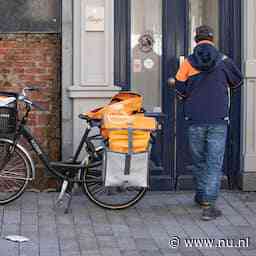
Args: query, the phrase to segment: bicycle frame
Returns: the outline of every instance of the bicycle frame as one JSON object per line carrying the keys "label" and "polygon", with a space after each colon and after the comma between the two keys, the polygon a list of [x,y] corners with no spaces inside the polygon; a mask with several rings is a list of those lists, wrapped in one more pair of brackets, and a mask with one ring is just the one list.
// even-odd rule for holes
{"label": "bicycle frame", "polygon": [[[28,141],[32,148],[48,171],[57,177],[64,180],[71,181],[73,181],[69,177],[63,174],[54,168],[50,165],[50,161],[47,154],[45,152],[41,146],[35,138],[31,133],[29,129],[25,125],[21,124],[20,125],[17,134],[15,135],[16,139],[16,141],[14,141],[14,145],[15,145],[21,135]],[[78,164],[77,160],[81,152],[84,145],[86,144],[87,147],[91,147],[92,148],[91,144],[93,144],[88,140],[88,136],[91,129],[90,125],[88,125],[82,137],[79,145],[72,160],[68,163],[73,164]],[[87,157],[79,164],[82,166],[86,166],[86,161]],[[78,171],[80,169],[77,169],[77,173]]]}

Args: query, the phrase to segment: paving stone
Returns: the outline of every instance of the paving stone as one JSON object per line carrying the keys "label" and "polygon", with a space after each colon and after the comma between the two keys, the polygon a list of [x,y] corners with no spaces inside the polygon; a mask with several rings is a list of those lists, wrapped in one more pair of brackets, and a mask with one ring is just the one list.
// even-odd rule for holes
{"label": "paving stone", "polygon": [[57,236],[57,232],[56,225],[54,224],[49,223],[48,225],[40,226],[39,225],[39,229],[40,237],[55,237]]}
{"label": "paving stone", "polygon": [[41,251],[40,249],[40,256],[54,256],[52,255],[56,256],[60,256],[60,252],[57,250],[43,250]]}
{"label": "paving stone", "polygon": [[70,214],[63,214],[61,215],[57,215],[56,218],[56,223],[58,223],[58,225],[72,225],[74,224],[74,220],[72,215]]}
{"label": "paving stone", "polygon": [[26,225],[38,225],[38,216],[37,212],[22,212],[21,217],[21,224]]}
{"label": "paving stone", "polygon": [[139,251],[140,255],[143,256],[162,256],[163,255],[161,251],[159,250],[147,251],[149,250],[143,250]]}
{"label": "paving stone", "polygon": [[200,249],[201,254],[204,256],[223,256],[219,250],[211,249],[202,249],[202,250]]}
{"label": "paving stone", "polygon": [[[227,217],[224,215],[220,216],[222,217],[216,218],[217,219],[210,221],[217,226],[221,225],[224,226],[228,226],[233,224],[229,221],[228,217]],[[221,207],[220,210],[222,210]]]}
{"label": "paving stone", "polygon": [[139,252],[136,250],[124,250],[126,251],[122,251],[122,256],[140,256]]}
{"label": "paving stone", "polygon": [[113,234],[118,237],[122,236],[123,237],[127,237],[128,235],[128,238],[131,234],[131,231],[127,225],[119,224],[113,224],[112,227]]}
{"label": "paving stone", "polygon": [[143,239],[145,238],[136,238],[135,241],[135,245],[136,243],[137,250],[142,251],[156,251],[158,248],[154,240],[149,238]]}
{"label": "paving stone", "polygon": [[182,256],[180,252],[176,251],[178,252],[171,252],[170,249],[160,249],[161,252],[163,256]]}
{"label": "paving stone", "polygon": [[4,223],[2,227],[2,236],[11,235],[18,235],[20,232],[20,225],[19,223],[15,224],[6,224]]}
{"label": "paving stone", "polygon": [[256,231],[255,227],[251,226],[252,225],[248,226],[244,226],[240,225],[242,226],[235,226],[235,230],[241,235],[241,239],[242,238],[250,237],[248,238],[252,239],[256,237]]}
{"label": "paving stone", "polygon": [[38,193],[36,193],[26,192],[28,193],[24,193],[21,198],[22,202],[22,206],[21,208],[22,212],[37,212],[38,210]]}
{"label": "paving stone", "polygon": [[116,240],[114,236],[97,236],[97,240],[100,248],[102,249],[103,248],[105,249],[110,248],[118,248],[118,245]]}
{"label": "paving stone", "polygon": [[4,208],[5,211],[20,211],[22,204],[21,198],[19,199],[14,201],[9,204],[5,205]]}
{"label": "paving stone", "polygon": [[39,255],[39,246],[40,245],[29,242],[25,242],[27,243],[21,243],[20,246],[20,256],[35,256]]}
{"label": "paving stone", "polygon": [[91,222],[90,215],[88,213],[84,214],[79,213],[75,214],[77,213],[73,213],[74,215],[74,223],[78,225],[85,225],[83,226],[91,224],[92,220]]}
{"label": "paving stone", "polygon": [[46,250],[47,252],[52,250],[55,251],[59,251],[59,245],[58,241],[54,242],[52,241],[44,242],[40,241],[40,248],[39,246],[40,252],[43,251],[45,252]]}
{"label": "paving stone", "polygon": [[13,242],[2,239],[0,239],[0,245],[1,255],[6,256],[18,256],[19,248],[18,249],[18,244],[17,244]]}
{"label": "paving stone", "polygon": [[244,256],[255,256],[256,254],[256,250],[249,250],[247,251],[240,251],[241,255]]}
{"label": "paving stone", "polygon": [[235,237],[239,237],[240,235],[239,231],[238,230],[237,231],[235,227],[231,225],[227,226],[223,226],[221,225],[219,226],[218,227],[218,228],[223,234],[224,235],[223,238],[227,238],[231,237],[229,238]]}
{"label": "paving stone", "polygon": [[156,223],[149,222],[149,226],[148,224],[147,228],[149,232],[152,236],[153,237],[167,237],[168,235],[167,230],[166,232],[163,226],[160,222],[156,222]]}
{"label": "paving stone", "polygon": [[189,223],[191,224],[187,224],[183,225],[181,224],[183,228],[188,235],[189,237],[194,238],[198,238],[205,237],[205,233],[195,224],[197,223]]}
{"label": "paving stone", "polygon": [[183,250],[179,252],[181,253],[180,254],[183,256],[205,256],[198,250],[191,251]]}
{"label": "paving stone", "polygon": [[163,227],[166,231],[169,236],[175,236],[179,235],[181,237],[186,237],[187,235],[182,226],[178,220],[178,218],[173,216],[169,211],[168,217],[166,218],[161,219],[160,222],[161,223]]}
{"label": "paving stone", "polygon": [[55,212],[53,211],[46,211],[48,212],[44,211],[46,212],[38,212],[39,221],[45,221],[43,220],[48,221],[55,221]]}
{"label": "paving stone", "polygon": [[171,239],[167,238],[159,237],[155,237],[153,238],[158,248],[163,249],[168,249],[170,248],[169,241]]}
{"label": "paving stone", "polygon": [[242,255],[238,250],[231,248],[221,248],[220,251],[223,255],[228,256],[242,256]]}
{"label": "paving stone", "polygon": [[113,231],[111,225],[109,224],[95,224],[93,225],[94,233],[97,235],[113,235]]}
{"label": "paving stone", "polygon": [[61,224],[63,225],[58,225],[58,229],[57,231],[60,239],[62,240],[75,239],[76,235],[77,235],[74,229],[74,225],[66,224]]}
{"label": "paving stone", "polygon": [[103,209],[102,212],[91,212],[90,215],[91,220],[93,224],[105,224],[107,223],[107,219],[104,211]]}
{"label": "paving stone", "polygon": [[85,250],[87,251],[82,251],[81,254],[81,256],[101,256],[101,252],[98,250]]}
{"label": "paving stone", "polygon": [[48,236],[50,237],[40,237],[39,241],[39,245],[40,255],[43,253],[47,254],[47,253],[52,251],[53,252],[59,252],[60,248],[59,249],[59,244],[58,237],[54,237]]}
{"label": "paving stone", "polygon": [[121,253],[119,249],[117,248],[101,248],[101,251],[102,255],[107,256],[121,256]]}
{"label": "paving stone", "polygon": [[40,228],[44,228],[47,229],[49,227],[53,227],[51,226],[56,225],[56,223],[55,216],[40,216],[39,214],[38,219],[38,224]]}
{"label": "paving stone", "polygon": [[3,222],[5,225],[12,224],[19,224],[20,222],[21,212],[20,214],[20,209],[16,209],[18,210],[4,210],[4,213]]}
{"label": "paving stone", "polygon": [[29,240],[30,238],[30,242],[36,244],[40,243],[39,242],[39,236],[37,231],[22,231],[20,235],[28,238]]}
{"label": "paving stone", "polygon": [[212,238],[223,238],[223,234],[217,227],[213,222],[197,221],[196,222],[197,224],[201,229],[204,233],[206,235],[202,235],[199,237],[203,238],[207,238],[206,237],[211,239]]}
{"label": "paving stone", "polygon": [[107,213],[107,217],[109,221],[111,224],[112,225],[125,225],[125,222],[124,217],[122,213],[117,211],[108,211]]}
{"label": "paving stone", "polygon": [[227,204],[226,202],[222,204],[220,208],[221,208],[223,214],[228,220],[232,225],[247,225],[249,224],[247,220],[242,216],[229,204]]}
{"label": "paving stone", "polygon": [[76,233],[78,237],[82,238],[84,237],[88,237],[88,236],[90,237],[95,236],[94,230],[92,226],[93,225],[75,225],[75,227],[74,228]]}
{"label": "paving stone", "polygon": [[81,250],[81,251],[85,251],[89,250],[90,251],[94,250],[98,250],[98,243],[96,237],[91,237],[83,238],[79,237],[79,243]]}
{"label": "paving stone", "polygon": [[61,251],[61,256],[81,256],[81,253],[78,251]]}
{"label": "paving stone", "polygon": [[79,242],[78,244],[77,240],[73,239],[63,239],[65,240],[60,239],[60,249],[63,253],[64,251],[67,252],[79,252]]}
{"label": "paving stone", "polygon": [[133,238],[129,237],[118,237],[117,240],[118,246],[120,249],[121,250],[136,250],[136,246],[135,241]]}
{"label": "paving stone", "polygon": [[20,252],[19,256],[39,256],[39,253],[32,251],[28,251],[24,252]]}

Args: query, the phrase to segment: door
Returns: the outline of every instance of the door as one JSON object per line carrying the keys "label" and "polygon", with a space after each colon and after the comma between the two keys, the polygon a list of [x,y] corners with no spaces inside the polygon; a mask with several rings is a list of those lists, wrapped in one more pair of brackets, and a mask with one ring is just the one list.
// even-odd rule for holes
{"label": "door", "polygon": [[[235,36],[239,34],[236,29],[240,21],[235,21],[234,17],[239,9],[238,1],[234,0],[128,0],[115,0],[115,83],[125,90],[134,90],[144,95],[144,105],[148,113],[158,119],[161,128],[158,132],[156,142],[153,146],[151,158],[151,189],[166,190],[174,189],[177,178],[187,177],[191,172],[190,167],[190,157],[186,135],[186,126],[183,119],[183,106],[177,101],[174,93],[167,85],[168,78],[175,75],[179,66],[181,56],[187,56],[191,51],[194,45],[193,40],[195,27],[204,23],[213,27],[216,33],[216,43],[225,52],[233,51],[237,52],[239,47],[231,40],[224,44],[222,39],[227,38],[227,31],[236,31]],[[237,112],[234,110],[234,119],[237,125]],[[180,187],[184,188],[186,184],[180,181]]]}
{"label": "door", "polygon": [[130,0],[130,18],[131,16],[130,27],[130,89],[139,92],[143,97],[143,105],[148,115],[156,117],[160,124],[155,141],[153,144],[150,163],[150,167],[151,187],[157,189],[166,188],[171,186],[170,179],[170,169],[166,167],[165,158],[164,156],[165,146],[169,143],[163,144],[164,133],[165,113],[163,109],[163,104],[162,100],[163,96],[162,84],[163,48],[163,0]]}
{"label": "door", "polygon": [[[215,34],[215,38],[214,43],[222,52],[233,59],[239,67],[241,63],[241,26],[240,22],[241,18],[241,5],[240,1],[227,0],[223,1],[219,0],[186,0],[186,7],[187,12],[186,25],[187,28],[184,37],[185,44],[184,49],[185,55],[191,54],[195,45],[194,39],[195,29],[198,26],[203,24],[211,26],[214,30]],[[228,131],[228,137],[226,147],[225,157],[223,167],[223,185],[227,188],[233,188],[236,184],[237,180],[236,179],[239,172],[240,146],[240,100],[241,92],[238,90],[230,99],[230,123]],[[176,116],[175,123],[176,131],[174,140],[175,142],[175,158],[174,173],[173,177],[177,186],[182,189],[191,188],[193,185],[191,165],[191,156],[189,151],[188,140],[186,134],[187,128],[186,121],[184,121],[183,104],[179,102],[176,102],[175,107]]]}
{"label": "door", "polygon": [[185,55],[186,45],[186,41],[184,36],[186,33],[186,1],[182,0],[177,1],[159,0],[130,0],[130,22],[129,55],[130,59],[129,68],[130,80],[129,89],[137,91],[144,96],[144,106],[149,115],[156,117],[159,123],[161,128],[158,132],[156,141],[153,145],[150,164],[151,188],[159,190],[173,189],[175,184],[176,170],[176,109],[175,95],[166,82],[169,76],[174,75],[177,69],[177,60],[179,55]]}
{"label": "door", "polygon": [[[220,0],[186,0],[187,8],[187,18],[186,23],[187,29],[186,36],[185,55],[191,54],[196,44],[194,40],[195,28],[203,24],[208,25],[212,27],[214,31],[214,43],[217,48],[219,48],[219,28],[220,18],[219,14],[220,6]],[[189,151],[189,147],[187,133],[187,125],[184,119],[183,107],[183,103],[176,100],[175,105],[175,117],[176,115],[175,124],[176,129],[175,138],[175,157],[176,161],[174,173],[175,185],[178,188],[189,188],[193,187],[192,170],[191,162],[192,163],[191,155]]]}

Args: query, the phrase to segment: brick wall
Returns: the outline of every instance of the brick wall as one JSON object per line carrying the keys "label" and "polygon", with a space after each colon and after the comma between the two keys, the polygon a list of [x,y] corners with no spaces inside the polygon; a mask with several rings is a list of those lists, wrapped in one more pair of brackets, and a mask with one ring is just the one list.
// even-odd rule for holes
{"label": "brick wall", "polygon": [[[42,145],[51,158],[55,160],[59,159],[60,155],[60,108],[61,96],[59,75],[60,69],[60,43],[56,34],[0,34],[0,90],[21,92],[22,88],[26,85],[30,84],[34,84],[41,88],[41,93],[35,92],[28,94],[31,98],[46,108],[47,112],[33,111],[30,116],[29,125],[33,133]],[[45,176],[42,166],[39,163],[37,158],[33,155],[34,160],[37,162],[37,178],[32,186],[41,189],[51,186],[49,178]]]}

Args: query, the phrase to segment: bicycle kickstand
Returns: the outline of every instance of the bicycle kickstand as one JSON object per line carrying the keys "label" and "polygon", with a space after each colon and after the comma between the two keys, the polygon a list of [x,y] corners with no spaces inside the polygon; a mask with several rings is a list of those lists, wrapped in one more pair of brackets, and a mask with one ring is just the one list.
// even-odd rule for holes
{"label": "bicycle kickstand", "polygon": [[68,187],[68,185],[69,185],[67,180],[64,180],[62,184],[60,193],[56,202],[55,204],[56,208],[57,206],[62,204],[63,202],[63,197],[65,194]]}
{"label": "bicycle kickstand", "polygon": [[70,209],[71,203],[73,196],[74,184],[73,181],[70,185],[69,190],[70,188],[70,192],[67,193],[68,201],[66,208],[64,212],[66,214],[68,214]]}
{"label": "bicycle kickstand", "polygon": [[74,185],[74,183],[72,182],[70,183],[66,180],[64,180],[62,184],[60,193],[56,202],[55,205],[57,207],[63,204],[63,198],[65,195],[68,199],[68,201],[66,207],[64,211],[65,214],[69,213],[70,208],[73,195]]}

